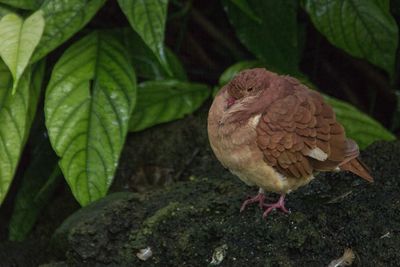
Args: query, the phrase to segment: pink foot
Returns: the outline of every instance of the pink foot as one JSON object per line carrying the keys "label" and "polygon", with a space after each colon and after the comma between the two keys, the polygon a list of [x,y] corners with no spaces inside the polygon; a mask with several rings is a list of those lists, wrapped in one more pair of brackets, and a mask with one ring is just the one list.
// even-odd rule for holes
{"label": "pink foot", "polygon": [[243,203],[240,209],[240,212],[243,212],[247,205],[258,202],[261,209],[263,209],[264,205],[265,205],[264,203],[265,199],[265,195],[264,191],[260,190],[258,194],[255,196],[250,198],[243,202]]}
{"label": "pink foot", "polygon": [[263,214],[263,218],[266,218],[269,214],[271,212],[276,209],[279,209],[285,213],[289,213],[285,206],[285,196],[286,195],[282,194],[279,199],[278,202],[271,204],[266,204],[262,205],[267,208],[266,209]]}

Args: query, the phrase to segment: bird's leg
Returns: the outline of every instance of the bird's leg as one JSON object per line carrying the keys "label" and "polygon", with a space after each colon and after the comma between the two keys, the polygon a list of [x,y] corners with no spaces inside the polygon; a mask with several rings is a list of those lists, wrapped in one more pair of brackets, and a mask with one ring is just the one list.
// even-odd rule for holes
{"label": "bird's leg", "polygon": [[258,194],[255,196],[250,198],[243,202],[242,207],[241,205],[240,212],[241,212],[245,209],[247,205],[258,202],[261,209],[263,208],[265,204],[264,205],[265,197],[265,191],[261,188],[260,187]]}
{"label": "bird's leg", "polygon": [[269,214],[270,212],[276,209],[279,209],[285,213],[289,213],[285,206],[285,194],[281,194],[280,198],[279,199],[276,203],[270,204],[265,204],[262,206],[266,207],[265,212],[264,210],[263,217],[266,218]]}

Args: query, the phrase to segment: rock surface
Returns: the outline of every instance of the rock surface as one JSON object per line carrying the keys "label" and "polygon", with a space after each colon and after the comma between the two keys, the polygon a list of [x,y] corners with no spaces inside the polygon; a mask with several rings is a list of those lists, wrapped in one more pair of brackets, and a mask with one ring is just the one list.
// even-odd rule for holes
{"label": "rock surface", "polygon": [[[208,160],[201,156],[192,163],[194,175],[187,181],[178,182],[161,189],[144,194],[130,193],[115,193],[75,213],[58,229],[53,237],[53,246],[61,252],[59,259],[69,266],[115,266],[211,266],[215,265],[222,266],[327,266],[333,260],[341,256],[345,248],[351,248],[356,256],[353,266],[393,266],[400,261],[400,237],[398,227],[400,223],[400,161],[400,142],[377,142],[362,153],[362,158],[371,169],[376,181],[371,185],[348,173],[322,173],[309,185],[289,195],[287,205],[292,212],[288,215],[275,211],[265,220],[261,218],[262,212],[255,204],[239,214],[240,205],[245,196],[256,193],[257,189],[248,187],[218,165],[210,155]],[[137,256],[139,249],[151,247],[152,256],[145,261],[141,261]],[[199,174],[205,163],[210,165],[207,171]],[[59,263],[46,266],[63,266]],[[278,196],[271,194],[271,199]]]}

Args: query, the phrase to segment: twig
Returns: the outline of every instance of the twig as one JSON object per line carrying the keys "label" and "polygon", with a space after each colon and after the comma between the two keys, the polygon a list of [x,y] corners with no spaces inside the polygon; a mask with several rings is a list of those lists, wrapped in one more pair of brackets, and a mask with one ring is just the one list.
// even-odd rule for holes
{"label": "twig", "polygon": [[347,192],[334,198],[327,202],[327,204],[332,204],[340,202],[340,201],[352,193],[352,190],[351,190]]}

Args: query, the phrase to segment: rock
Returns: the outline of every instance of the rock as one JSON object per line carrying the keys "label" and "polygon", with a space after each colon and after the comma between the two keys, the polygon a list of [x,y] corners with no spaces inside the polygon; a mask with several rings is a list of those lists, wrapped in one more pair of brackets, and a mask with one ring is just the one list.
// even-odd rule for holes
{"label": "rock", "polygon": [[61,257],[63,253],[67,252],[67,258],[79,258],[82,263],[94,259],[105,264],[114,262],[115,260],[120,261],[119,257],[125,260],[125,255],[121,255],[123,248],[129,237],[127,234],[131,228],[139,228],[141,221],[144,216],[143,211],[137,209],[141,197],[135,193],[125,192],[112,194],[79,210],[66,219],[60,227],[55,232],[52,239],[52,245]]}
{"label": "rock", "polygon": [[[309,185],[287,196],[287,206],[292,211],[288,215],[274,211],[266,220],[262,219],[262,211],[255,205],[249,207],[242,213],[238,212],[244,197],[257,193],[257,189],[248,187],[220,166],[209,156],[199,156],[191,166],[191,173],[198,174],[187,181],[177,182],[164,188],[143,194],[125,193],[115,193],[76,212],[60,226],[53,238],[54,247],[62,252],[60,258],[69,266],[115,266],[208,266],[213,260],[220,266],[326,266],[333,260],[341,256],[345,248],[351,248],[356,255],[355,266],[392,266],[400,261],[400,236],[398,232],[400,221],[400,200],[399,196],[400,176],[400,142],[377,142],[362,153],[362,157],[375,177],[375,183],[369,184],[349,173],[322,173]],[[152,256],[143,261],[136,256],[140,249],[151,248]],[[277,195],[271,194],[271,198],[277,199]]]}

